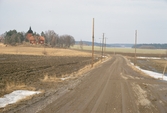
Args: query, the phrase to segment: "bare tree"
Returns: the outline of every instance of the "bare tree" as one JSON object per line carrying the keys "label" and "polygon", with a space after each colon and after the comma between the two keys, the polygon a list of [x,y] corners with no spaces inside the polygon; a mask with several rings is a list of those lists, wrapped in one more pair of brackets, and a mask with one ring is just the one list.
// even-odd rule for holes
{"label": "bare tree", "polygon": [[46,39],[47,43],[53,47],[57,45],[56,44],[58,43],[58,38],[59,38],[58,34],[56,34],[53,30],[49,30],[45,32]]}
{"label": "bare tree", "polygon": [[1,34],[0,37],[0,42],[3,43],[4,43],[4,40],[5,34]]}
{"label": "bare tree", "polygon": [[80,40],[79,45],[80,45],[80,49],[84,50],[83,49],[83,42],[84,41]]}
{"label": "bare tree", "polygon": [[61,35],[59,39],[59,42],[58,42],[60,46],[61,47],[66,48],[70,48],[71,45],[72,47],[75,43],[75,40],[73,36],[67,35]]}
{"label": "bare tree", "polygon": [[62,34],[59,38],[58,44],[59,42],[59,47],[63,48],[65,44],[64,42],[65,38],[64,34],[63,36]]}

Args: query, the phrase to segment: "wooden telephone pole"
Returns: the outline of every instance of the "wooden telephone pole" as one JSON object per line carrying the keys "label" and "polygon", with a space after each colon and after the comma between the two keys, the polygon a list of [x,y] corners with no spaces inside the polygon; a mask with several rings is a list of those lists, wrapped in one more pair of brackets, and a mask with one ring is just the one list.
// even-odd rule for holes
{"label": "wooden telephone pole", "polygon": [[[167,64],[167,60],[165,64],[165,65],[162,76],[162,81],[166,70]],[[166,51],[166,56],[167,54],[167,49]]]}
{"label": "wooden telephone pole", "polygon": [[105,48],[104,51],[106,55],[106,40],[107,38],[105,36]]}
{"label": "wooden telephone pole", "polygon": [[162,77],[162,81],[166,70],[167,65],[167,61],[166,63],[163,71]]}
{"label": "wooden telephone pole", "polygon": [[135,55],[134,64],[135,66],[137,62],[136,61],[136,50],[137,38],[137,30],[135,30]]}
{"label": "wooden telephone pole", "polygon": [[102,51],[101,60],[102,62],[103,53],[104,41],[104,33],[103,33],[102,46]]}
{"label": "wooden telephone pole", "polygon": [[92,66],[93,68],[94,60],[94,19],[93,17],[93,21],[92,32]]}

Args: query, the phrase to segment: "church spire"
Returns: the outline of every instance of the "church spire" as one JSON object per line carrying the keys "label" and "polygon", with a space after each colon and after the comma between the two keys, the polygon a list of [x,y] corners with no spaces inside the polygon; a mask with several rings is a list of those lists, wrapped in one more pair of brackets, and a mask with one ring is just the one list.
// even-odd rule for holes
{"label": "church spire", "polygon": [[32,29],[31,31],[31,25],[27,33],[33,33]]}

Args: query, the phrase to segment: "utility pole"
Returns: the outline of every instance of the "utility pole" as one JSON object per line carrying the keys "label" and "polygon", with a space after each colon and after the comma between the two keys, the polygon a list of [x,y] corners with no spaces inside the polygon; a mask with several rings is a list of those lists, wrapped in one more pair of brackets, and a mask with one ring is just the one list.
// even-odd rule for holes
{"label": "utility pole", "polygon": [[106,40],[107,38],[105,36],[105,47],[104,51],[106,52]]}
{"label": "utility pole", "polygon": [[163,71],[162,78],[163,81],[163,77],[165,73],[167,65],[167,61],[166,63]]}
{"label": "utility pole", "polygon": [[136,50],[137,38],[137,30],[135,30],[135,55],[134,64],[135,66],[137,62],[136,61]]}
{"label": "utility pole", "polygon": [[92,66],[93,68],[94,60],[94,19],[93,17],[93,21],[92,32]]}
{"label": "utility pole", "polygon": [[100,48],[100,52],[101,50],[101,39],[100,42],[100,47],[99,45]]}
{"label": "utility pole", "polygon": [[102,41],[103,43],[102,39],[104,38],[99,38],[100,40],[100,51],[102,51]]}
{"label": "utility pole", "polygon": [[102,62],[103,52],[104,40],[104,33],[103,33],[102,46],[102,53],[101,60]]}
{"label": "utility pole", "polygon": [[[167,60],[165,64],[165,65],[162,76],[162,81],[163,79],[163,77],[165,73],[167,65]],[[167,49],[166,51],[166,56],[167,54]]]}

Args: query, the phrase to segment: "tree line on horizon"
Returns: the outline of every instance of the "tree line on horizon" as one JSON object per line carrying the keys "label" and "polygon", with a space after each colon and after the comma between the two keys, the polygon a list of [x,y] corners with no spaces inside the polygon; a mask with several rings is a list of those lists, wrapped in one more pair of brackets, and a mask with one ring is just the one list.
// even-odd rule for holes
{"label": "tree line on horizon", "polygon": [[[136,48],[143,49],[167,49],[167,44],[157,44],[151,43],[153,44],[136,44]],[[119,43],[121,44],[117,43],[119,44],[107,44],[104,46],[108,47],[112,47],[110,48],[115,47],[124,47],[127,48],[125,47],[131,48],[135,48],[135,45],[133,44],[123,44]],[[76,41],[76,44],[81,46],[79,47],[82,49],[84,45],[86,45],[91,46],[92,44],[92,42],[90,41],[85,41],[79,40],[81,41]],[[97,46],[102,46],[102,44],[100,43],[95,42],[94,45]]]}
{"label": "tree line on horizon", "polygon": [[[35,32],[34,31],[33,36],[43,36],[45,39],[45,45],[48,46],[53,47],[68,48],[71,46],[73,46],[75,44],[75,40],[73,36],[69,35],[60,35],[60,37],[57,33],[56,34],[54,30],[50,30],[43,32],[42,30],[41,34],[39,34]],[[15,30],[11,30],[6,32],[0,36],[0,42],[5,44],[8,45],[14,45],[12,46],[19,44],[23,44],[23,42],[29,42],[29,41],[26,37],[27,33],[23,32],[18,32]]]}
{"label": "tree line on horizon", "polygon": [[144,49],[167,49],[167,44],[139,44],[135,45],[137,46],[133,45],[132,48],[136,48],[135,47],[137,48]]}

